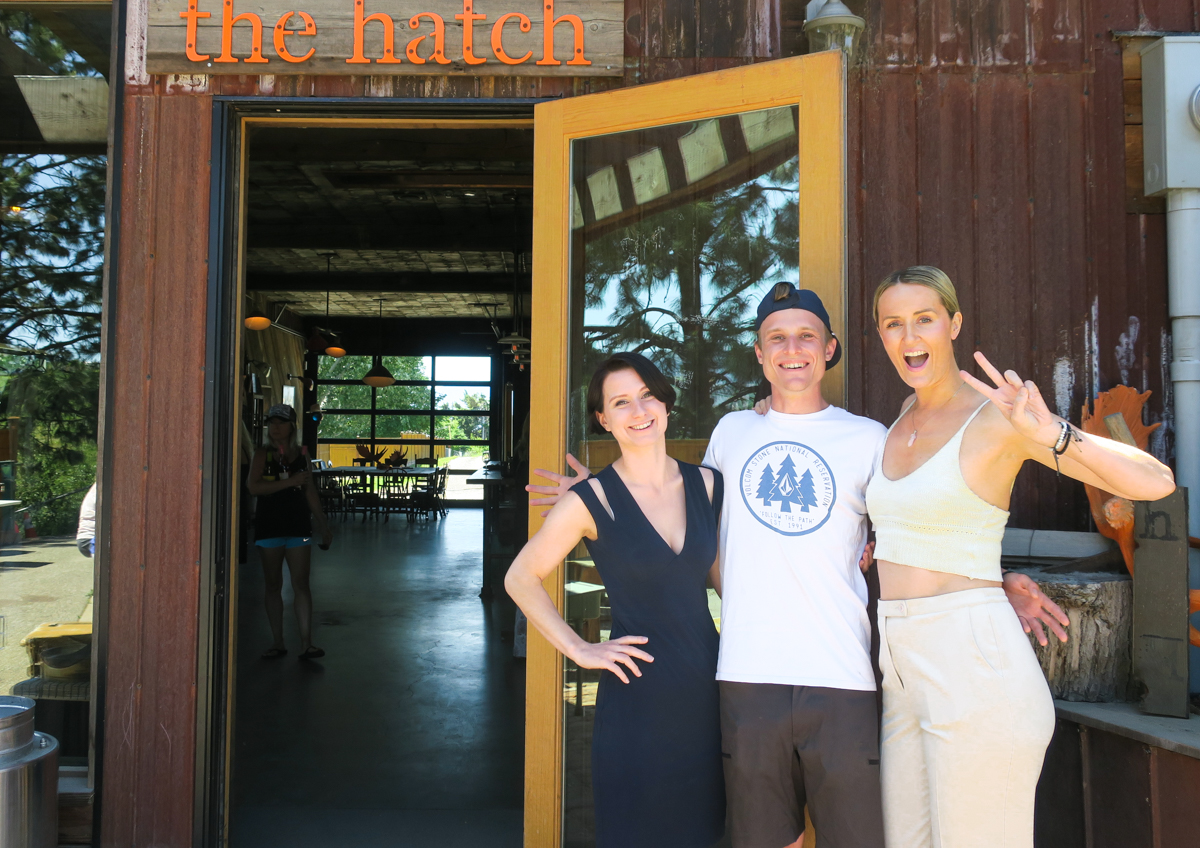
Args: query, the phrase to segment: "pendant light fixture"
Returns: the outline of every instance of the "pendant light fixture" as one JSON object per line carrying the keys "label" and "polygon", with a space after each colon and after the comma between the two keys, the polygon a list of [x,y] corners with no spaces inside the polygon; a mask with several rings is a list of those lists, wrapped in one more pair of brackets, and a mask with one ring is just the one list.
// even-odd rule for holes
{"label": "pendant light fixture", "polygon": [[[393,375],[383,364],[381,355],[377,354],[373,357],[373,364],[371,368],[362,378],[362,382],[374,388],[381,388],[393,385],[396,381]],[[379,331],[382,327],[382,307],[385,299],[380,298],[379,303]],[[381,345],[380,337],[381,333],[377,331],[376,347],[377,351]]]}
{"label": "pendant light fixture", "polygon": [[247,315],[244,320],[244,325],[248,330],[262,331],[268,329],[272,323],[271,319],[258,308],[253,308]]}
{"label": "pendant light fixture", "polygon": [[[333,333],[326,331],[327,339],[327,345],[324,351],[325,354],[334,358],[340,358],[346,355],[346,350],[341,346],[340,339]],[[326,323],[328,323],[330,294],[327,289],[326,318]]]}
{"label": "pendant light fixture", "polygon": [[[324,330],[324,334],[326,342],[324,353],[333,358],[340,358],[346,355],[346,351],[342,345],[337,335],[328,330]],[[327,278],[331,271],[331,259],[337,255],[335,251],[321,254],[327,260]],[[329,320],[330,292],[327,286],[327,296],[325,316],[325,323],[328,327]]]}

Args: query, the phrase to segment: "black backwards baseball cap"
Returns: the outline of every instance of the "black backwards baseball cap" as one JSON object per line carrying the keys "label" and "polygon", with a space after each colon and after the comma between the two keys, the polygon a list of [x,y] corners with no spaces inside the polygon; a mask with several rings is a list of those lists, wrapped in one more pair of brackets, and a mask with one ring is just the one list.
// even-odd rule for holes
{"label": "black backwards baseball cap", "polygon": [[775,285],[763,298],[758,306],[757,318],[754,326],[756,333],[770,314],[789,309],[796,309],[808,311],[814,314],[821,320],[835,342],[835,351],[826,364],[827,369],[835,366],[840,360],[842,352],[841,344],[832,330],[828,313],[819,296],[811,290],[799,289],[790,282],[782,282]]}
{"label": "black backwards baseball cap", "polygon": [[295,424],[297,419],[295,411],[291,406],[283,404],[276,404],[270,407],[265,417],[265,420],[278,419]]}

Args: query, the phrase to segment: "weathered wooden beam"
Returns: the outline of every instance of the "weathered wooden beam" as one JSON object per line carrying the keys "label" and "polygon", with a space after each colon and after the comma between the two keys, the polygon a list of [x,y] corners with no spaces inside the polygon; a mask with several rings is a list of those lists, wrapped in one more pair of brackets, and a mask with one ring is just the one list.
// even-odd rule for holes
{"label": "weathered wooden beam", "polygon": [[18,75],[15,80],[44,140],[50,143],[104,143],[107,139],[108,109],[108,83],[102,78],[92,77],[38,76]]}
{"label": "weathered wooden beam", "polygon": [[85,5],[72,3],[69,7],[37,8],[31,9],[42,23],[52,31],[67,48],[78,54],[96,70],[107,78],[109,71],[112,45],[111,30],[111,5],[107,3]]}
{"label": "weathered wooden beam", "polygon": [[[422,292],[458,292],[507,294],[513,291],[513,275],[509,273],[360,273],[343,272],[315,273],[269,273],[249,271],[246,280],[247,289],[251,291],[280,291],[307,292],[338,291],[342,292],[387,291],[397,293]],[[530,291],[530,277],[526,274],[518,278],[518,291]]]}
{"label": "weathered wooden beam", "polygon": [[252,173],[257,162],[333,163],[337,162],[356,163],[409,161],[529,162],[533,160],[533,130],[509,127],[488,129],[475,129],[470,132],[442,129],[404,130],[311,126],[298,134],[294,127],[278,128],[268,125],[251,129],[249,153]]}
{"label": "weathered wooden beam", "polygon": [[512,220],[507,227],[473,225],[469,228],[447,226],[425,227],[364,227],[349,225],[307,225],[303,226],[250,224],[248,236],[248,248],[303,249],[411,250],[428,252],[509,251],[527,249],[532,240],[531,221]]}
{"label": "weathered wooden beam", "polygon": [[324,175],[334,187],[344,189],[358,189],[362,188],[408,190],[459,189],[518,189],[533,190],[533,173],[522,174],[475,171],[450,171],[377,170],[365,169],[349,171],[325,171]]}
{"label": "weathered wooden beam", "polygon": [[348,75],[421,75],[619,77],[624,73],[625,15],[622,0],[556,0],[509,0],[503,5],[475,11],[458,0],[375,0],[357,5],[338,0],[313,0],[301,6],[274,0],[223,5],[212,0],[165,0],[150,5],[146,34],[146,64],[150,73]]}

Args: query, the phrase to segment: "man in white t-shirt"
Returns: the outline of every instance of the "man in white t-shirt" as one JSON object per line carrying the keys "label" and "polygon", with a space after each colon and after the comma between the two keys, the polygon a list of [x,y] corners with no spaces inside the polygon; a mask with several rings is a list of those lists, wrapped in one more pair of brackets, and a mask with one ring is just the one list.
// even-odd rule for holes
{"label": "man in white t-shirt", "polygon": [[866,581],[859,566],[869,530],[864,493],[887,434],[883,425],[826,403],[820,391],[821,378],[842,356],[825,308],[816,294],[782,282],[766,295],[758,308],[756,355],[771,386],[771,407],[764,416],[751,411],[729,413],[715,427],[703,464],[721,471],[725,485],[720,534],[722,589],[721,642],[718,670],[729,816],[734,848],[784,848],[803,832],[805,805],[823,842],[831,846],[883,848],[876,682],[871,660]]}

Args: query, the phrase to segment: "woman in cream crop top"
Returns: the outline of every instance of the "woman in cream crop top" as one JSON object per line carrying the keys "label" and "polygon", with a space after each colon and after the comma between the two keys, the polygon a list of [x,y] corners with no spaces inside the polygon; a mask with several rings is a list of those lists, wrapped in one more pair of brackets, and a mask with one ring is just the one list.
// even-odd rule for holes
{"label": "woman in cream crop top", "polygon": [[1172,472],[1145,452],[1112,441],[1080,433],[1050,411],[1035,385],[1010,370],[1003,375],[978,352],[975,357],[995,385],[991,386],[958,369],[953,346],[963,321],[952,282],[938,269],[920,266],[890,275],[875,293],[875,319],[886,353],[902,379],[914,392],[889,432],[867,495],[868,512],[877,529],[876,559],[880,562],[881,595],[885,599],[905,599],[1000,585],[1000,548],[1013,482],[1025,461],[1031,459],[1114,494],[1134,500],[1154,500],[1174,490]]}
{"label": "woman in cream crop top", "polygon": [[876,559],[920,569],[997,583],[1002,581],[1000,562],[1002,540],[1009,515],[1008,511],[985,501],[968,486],[961,473],[960,456],[964,433],[987,404],[985,399],[942,447],[913,471],[895,480],[889,478],[883,470],[882,452],[865,494],[868,511],[876,530]]}
{"label": "woman in cream crop top", "polygon": [[1028,458],[1112,493],[1138,500],[1159,499],[1174,490],[1172,472],[1148,454],[1112,441],[1081,434],[1049,410],[1035,386],[1009,371],[1002,375],[978,352],[975,357],[994,387],[960,371],[952,348],[963,322],[952,282],[938,269],[920,265],[889,275],[875,292],[875,323],[885,349],[902,380],[914,391],[887,435],[865,496],[875,528],[881,595],[878,619],[884,709],[881,734],[881,780],[887,848],[1032,848],[1035,789],[1056,718],[1049,689],[1025,634],[1034,630],[1044,645],[1043,620],[1065,641],[1066,618],[1027,576],[1001,576],[1001,545],[1013,482]]}

